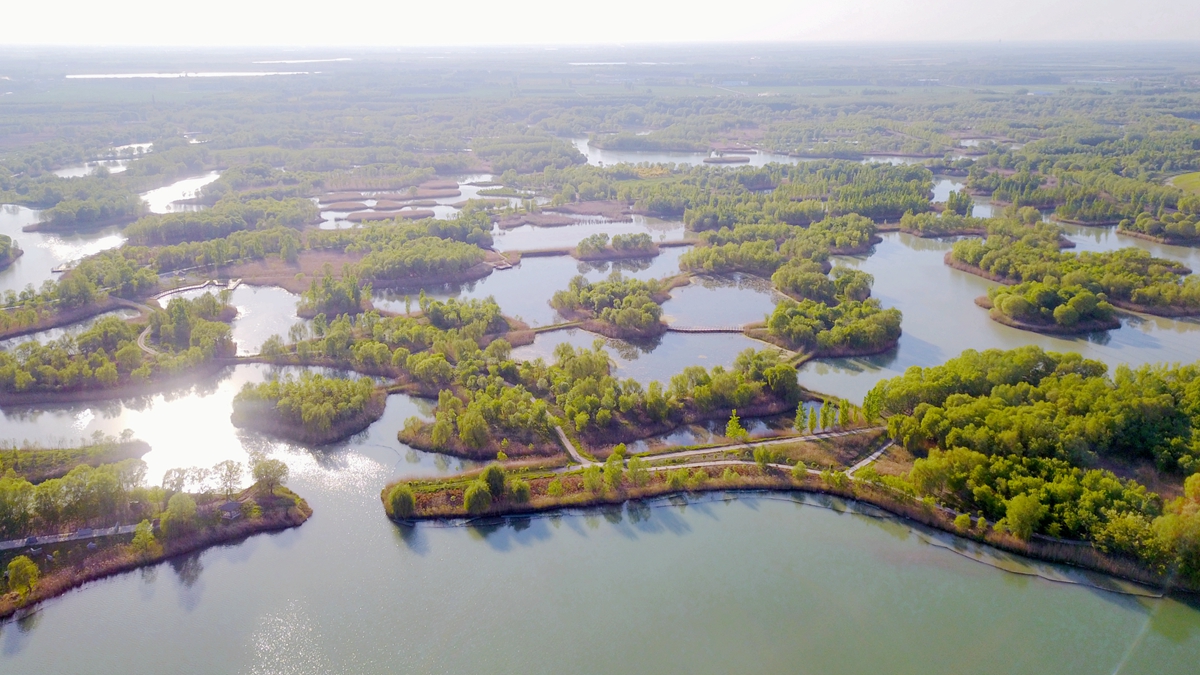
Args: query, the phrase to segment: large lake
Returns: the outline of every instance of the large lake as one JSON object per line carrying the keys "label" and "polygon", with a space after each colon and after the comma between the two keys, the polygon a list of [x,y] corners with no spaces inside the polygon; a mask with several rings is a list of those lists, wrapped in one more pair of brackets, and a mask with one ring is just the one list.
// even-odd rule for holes
{"label": "large lake", "polygon": [[[384,518],[377,494],[391,480],[461,471],[468,463],[406,447],[395,436],[408,416],[429,417],[429,401],[390,395],[384,417],[360,435],[333,447],[307,448],[239,431],[228,422],[232,398],[243,384],[267,377],[271,367],[248,365],[230,368],[191,387],[126,400],[0,411],[0,441],[72,442],[93,433],[131,430],[153,448],[145,458],[152,481],[173,466],[208,465],[260,451],[288,462],[292,486],[314,507],[314,518],[298,529],[266,535],[91,584],[50,602],[26,620],[0,624],[0,673],[320,673],[465,672],[914,673],[1191,673],[1200,661],[1200,609],[1176,600],[1139,597],[1100,590],[1068,570],[995,556],[996,567],[963,555],[988,555],[960,541],[816,499],[749,494],[639,504],[605,510],[450,527],[398,527]],[[1200,322],[1124,315],[1121,330],[1075,339],[1045,337],[1000,326],[972,301],[992,284],[941,263],[950,243],[889,233],[870,255],[838,260],[875,275],[874,296],[904,311],[904,335],[897,350],[875,358],[816,361],[802,368],[802,382],[818,390],[858,400],[874,383],[911,365],[939,364],[963,350],[1036,344],[1099,358],[1112,365],[1200,359]],[[678,270],[678,247],[650,261],[592,265],[566,258],[531,258],[472,284],[426,289],[442,297],[495,297],[505,312],[542,326],[558,321],[548,299],[577,273],[600,280],[615,266],[643,279],[669,276]],[[688,364],[729,364],[741,349],[763,346],[740,335],[671,333],[645,344],[606,340],[620,376],[664,381]],[[674,291],[663,312],[674,325],[719,326],[761,319],[776,299],[768,285],[749,277],[701,280]],[[241,353],[253,353],[271,333],[285,334],[295,317],[295,295],[277,289],[241,286],[232,297],[241,312],[233,327]],[[1152,245],[1105,230],[1069,229],[1080,250],[1138,245],[1200,268],[1196,250]],[[549,357],[558,342],[589,346],[597,337],[577,330],[549,333],[515,352],[523,358]],[[594,231],[592,223],[525,235],[568,243]],[[17,288],[37,275],[0,273],[0,289]],[[376,305],[403,310],[403,294],[376,294]],[[17,229],[30,215],[17,209],[4,222]]]}

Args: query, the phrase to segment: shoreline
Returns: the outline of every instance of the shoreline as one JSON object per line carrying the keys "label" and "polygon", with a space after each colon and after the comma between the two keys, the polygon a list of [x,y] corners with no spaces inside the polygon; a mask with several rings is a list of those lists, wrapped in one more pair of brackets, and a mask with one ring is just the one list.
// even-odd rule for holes
{"label": "shoreline", "polygon": [[240,404],[235,400],[230,417],[231,424],[238,429],[246,429],[308,445],[329,445],[350,437],[366,429],[382,417],[386,404],[387,392],[383,389],[377,388],[362,411],[350,418],[338,423],[332,424],[328,430],[310,430],[283,419],[277,414],[275,406],[268,401],[256,401]]}
{"label": "shoreline", "polygon": [[56,404],[82,402],[93,402],[157,394],[163,390],[182,384],[195,384],[187,381],[214,375],[229,365],[236,365],[239,361],[238,357],[213,359],[186,371],[163,378],[155,379],[142,383],[129,382],[114,387],[95,389],[83,389],[68,391],[39,391],[24,393],[0,392],[0,408],[16,407],[40,404]]}
{"label": "shoreline", "polygon": [[4,620],[16,614],[37,611],[41,603],[98,580],[156,564],[215,546],[235,542],[257,534],[288,529],[299,526],[308,520],[313,512],[304,499],[298,499],[297,504],[253,520],[244,520],[214,528],[207,528],[189,537],[175,541],[167,540],[160,554],[143,558],[106,552],[102,559],[91,561],[87,557],[77,565],[43,577],[24,601],[18,603],[11,592],[0,596],[0,620]]}
{"label": "shoreline", "polygon": [[1067,327],[1056,324],[1035,324],[1021,321],[1006,315],[996,309],[990,299],[986,296],[980,296],[974,301],[977,306],[988,310],[989,318],[993,321],[1020,330],[1050,335],[1072,336],[1117,329],[1121,328],[1121,321],[1115,316],[1108,321],[1093,320],[1088,322],[1081,322],[1074,327]]}
{"label": "shoreline", "polygon": [[1185,247],[1200,247],[1200,237],[1176,241],[1163,237],[1159,237],[1133,230],[1117,228],[1117,234],[1133,237],[1165,245]]}
{"label": "shoreline", "polygon": [[[1087,542],[1060,541],[1035,537],[1027,541],[989,529],[984,535],[974,531],[960,531],[952,525],[957,512],[938,505],[925,504],[916,498],[903,498],[882,485],[849,479],[846,487],[835,487],[811,472],[799,481],[784,471],[783,465],[772,465],[772,473],[747,476],[740,473],[738,484],[731,485],[716,477],[699,486],[671,488],[664,483],[656,483],[644,488],[624,489],[616,493],[576,493],[557,498],[535,498],[526,503],[516,504],[506,500],[479,514],[468,514],[460,508],[453,511],[417,515],[402,519],[386,515],[395,524],[411,526],[424,522],[448,524],[457,521],[559,513],[573,508],[588,509],[624,504],[628,502],[718,492],[746,492],[770,494],[806,493],[827,495],[857,501],[879,509],[908,523],[921,525],[1032,560],[1053,563],[1098,573],[1161,591],[1165,595],[1176,593],[1197,594],[1200,589],[1183,586],[1171,586],[1172,578],[1154,572],[1133,561],[1114,557],[1099,552]],[[380,494],[382,503],[393,487],[405,481],[387,484]],[[758,471],[750,461],[743,465]]]}

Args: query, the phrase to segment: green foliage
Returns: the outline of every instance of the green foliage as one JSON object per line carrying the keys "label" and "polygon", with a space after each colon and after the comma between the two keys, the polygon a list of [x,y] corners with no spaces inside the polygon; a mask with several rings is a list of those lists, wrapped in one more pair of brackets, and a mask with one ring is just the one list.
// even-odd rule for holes
{"label": "green foliage", "polygon": [[1147,251],[1132,248],[1100,253],[1089,252],[1075,253],[1061,252],[1058,247],[1059,229],[1045,224],[1031,228],[998,222],[986,241],[962,240],[953,245],[952,256],[955,261],[978,268],[988,273],[1013,282],[1041,282],[1044,286],[1026,287],[1001,293],[1019,295],[1030,293],[1047,295],[1045,302],[1015,301],[1011,312],[1039,313],[1054,301],[1050,297],[1050,288],[1060,294],[1067,288],[1069,296],[1084,295],[1089,306],[1091,294],[1095,296],[1097,305],[1105,300],[1120,300],[1151,308],[1200,309],[1200,279],[1182,274],[1187,271],[1177,262],[1152,257]]}
{"label": "green foliage", "polygon": [[283,378],[275,378],[259,384],[246,383],[234,399],[233,404],[236,412],[240,408],[247,414],[253,414],[261,409],[261,404],[266,404],[288,423],[315,431],[327,431],[334,426],[362,414],[375,394],[375,385],[369,378],[350,379],[330,377],[304,372],[298,378],[289,374]]}
{"label": "green foliage", "polygon": [[268,492],[273,492],[275,488],[286,483],[288,472],[288,467],[284,462],[274,459],[258,459],[251,464],[251,474],[256,484],[260,485]]}
{"label": "green foliage", "polygon": [[363,310],[363,299],[371,296],[371,285],[360,286],[358,277],[348,270],[344,270],[341,278],[335,280],[328,265],[320,282],[315,279],[311,282],[310,288],[301,295],[298,310],[303,315],[324,314],[328,316],[335,316],[343,314],[358,314]]}
{"label": "green foliage", "polygon": [[525,503],[529,501],[531,494],[531,489],[530,485],[527,481],[520,479],[514,479],[511,484],[510,491],[512,500],[517,503]]}
{"label": "green foliage", "polygon": [[464,506],[469,514],[477,514],[485,512],[491,508],[493,497],[487,485],[481,481],[474,481],[467,486],[464,492]]}
{"label": "green foliage", "polygon": [[40,578],[40,571],[36,564],[28,556],[18,555],[10,561],[7,567],[7,586],[9,592],[14,592],[24,598],[34,589]]}
{"label": "green foliage", "polygon": [[773,453],[770,448],[762,446],[754,448],[753,455],[754,459],[760,470],[764,472],[768,471],[775,458]]}
{"label": "green foliage", "polygon": [[[210,293],[205,294],[191,301],[180,297],[174,297],[169,301],[165,311],[154,312],[150,318],[150,336],[160,348],[175,352],[185,352],[195,347],[205,358],[233,356],[235,349],[230,327],[220,320],[231,318],[237,311]],[[134,361],[140,362],[140,358],[130,357]]]}
{"label": "green foliage", "polygon": [[143,520],[136,526],[134,536],[129,546],[132,552],[136,555],[146,557],[156,555],[161,552],[161,547],[154,536],[151,524],[148,520]]}
{"label": "green foliage", "polygon": [[97,519],[114,519],[126,512],[131,491],[143,481],[145,473],[145,464],[139,459],[129,459],[111,464],[105,464],[95,468],[84,464],[78,465],[61,477],[42,481],[35,486],[9,469],[0,479],[0,537],[15,538],[36,531],[56,530],[66,524],[87,522]]}
{"label": "green foliage", "polygon": [[970,216],[973,210],[974,202],[970,195],[964,190],[952,192],[948,195],[946,205],[946,213],[961,216]]}
{"label": "green foliage", "polygon": [[143,217],[125,229],[126,236],[132,244],[153,246],[195,241],[205,241],[224,238],[235,232],[247,230],[264,230],[282,226],[297,228],[319,220],[318,207],[308,199],[295,198],[279,200],[275,199],[249,199],[244,201],[232,196],[220,200],[208,209],[165,214],[152,214]]}
{"label": "green foliage", "polygon": [[779,303],[767,321],[768,332],[781,340],[793,349],[802,349],[824,354],[879,351],[900,338],[901,312],[895,308],[884,310],[878,300],[871,299],[864,301],[848,301],[832,306],[810,300],[796,301],[786,300]]}
{"label": "green foliage", "polygon": [[387,502],[387,506],[392,517],[402,519],[411,517],[415,509],[415,496],[410,486],[402,483],[395,486],[388,495]]}
{"label": "green foliage", "polygon": [[731,413],[730,417],[726,425],[725,436],[735,441],[744,442],[748,440],[749,436],[749,432],[741,425],[739,417],[737,415],[735,408]]}
{"label": "green foliage", "polygon": [[1200,424],[1200,390],[1196,385],[1198,366],[1119,368],[1113,377],[1106,376],[1103,364],[1082,359],[1078,354],[1047,353],[1033,346],[1010,351],[967,352],[939,367],[910,369],[904,376],[879,383],[867,397],[889,416],[889,433],[912,450],[932,446],[944,448],[962,447],[990,455],[1015,455],[1053,458],[1081,462],[1095,455],[1153,459],[1164,469],[1195,470],[1200,452],[1194,431]]}
{"label": "green foliage", "polygon": [[1029,282],[1013,286],[1001,286],[990,289],[988,294],[996,310],[1017,321],[1033,324],[1051,324],[1066,328],[1072,328],[1081,325],[1112,322],[1115,308],[1108,302],[1105,293],[1097,294],[1081,286],[1058,286],[1052,279],[1050,283]]}
{"label": "green foliage", "polygon": [[503,496],[505,492],[505,473],[503,468],[497,464],[489,464],[483,471],[480,476],[480,480],[486,485],[490,494],[495,498],[499,498]]}
{"label": "green foliage", "polygon": [[646,282],[635,279],[625,279],[619,271],[614,271],[607,280],[593,284],[581,275],[572,279],[568,289],[556,292],[551,301],[552,306],[562,311],[571,312],[583,311],[592,317],[626,331],[637,332],[647,332],[659,327],[661,316],[661,308],[653,296],[662,293],[657,281]]}
{"label": "green foliage", "polygon": [[621,485],[624,474],[624,462],[621,455],[615,452],[609,456],[604,465],[603,470],[604,481],[609,489],[618,489]]}
{"label": "green foliage", "polygon": [[604,490],[603,472],[600,466],[592,465],[583,469],[582,473],[582,477],[584,488],[590,492],[598,494]]}
{"label": "green foliage", "polygon": [[197,505],[195,501],[190,495],[181,492],[171,496],[168,501],[167,508],[160,518],[160,529],[167,538],[177,538],[191,532],[196,524]]}
{"label": "green foliage", "polygon": [[1007,527],[1014,535],[1027,541],[1049,511],[1049,506],[1042,505],[1036,494],[1023,493],[1015,496],[1006,503],[1006,514],[1004,519]]}

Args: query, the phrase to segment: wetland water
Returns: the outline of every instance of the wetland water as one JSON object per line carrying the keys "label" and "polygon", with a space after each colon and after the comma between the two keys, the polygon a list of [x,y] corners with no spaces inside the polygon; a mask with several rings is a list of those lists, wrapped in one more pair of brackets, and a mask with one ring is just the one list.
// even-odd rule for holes
{"label": "wetland water", "polygon": [[[431,403],[401,395],[389,396],[385,416],[366,431],[332,448],[307,448],[236,430],[229,422],[232,398],[244,382],[259,381],[274,369],[244,364],[180,390],[122,400],[0,411],[0,440],[51,444],[130,429],[153,448],[145,457],[152,481],[169,468],[246,459],[253,450],[287,461],[293,486],[316,511],[307,524],[97,582],[50,602],[27,619],[0,624],[0,672],[30,674],[76,672],[282,673],[531,672],[863,673],[887,663],[888,673],[959,673],[967,662],[972,672],[1189,673],[1200,658],[1200,610],[1175,600],[1142,598],[1006,572],[955,553],[952,537],[930,537],[906,525],[786,496],[748,495],[651,504],[461,527],[399,527],[384,519],[377,492],[392,479],[456,472],[467,466],[454,458],[408,449],[394,435],[409,415],[429,418]],[[1016,331],[992,322],[973,302],[991,283],[942,264],[949,243],[889,233],[871,255],[838,261],[875,274],[874,295],[904,311],[904,339],[890,356],[809,363],[801,380],[814,389],[857,399],[878,380],[911,365],[937,364],[965,349],[1040,344],[1053,349],[1075,349],[1111,364],[1200,359],[1200,323],[1131,316],[1109,335],[1067,340]],[[528,258],[518,267],[442,293],[470,297],[495,296],[505,312],[545,324],[555,320],[547,299],[578,272],[598,280],[616,265],[641,278],[668,276],[677,270],[678,247],[651,261],[590,264],[564,258]],[[666,380],[687,365],[729,363],[743,348],[762,345],[739,335],[669,333],[652,346],[610,342],[619,377]],[[732,279],[676,289],[664,313],[680,325],[723,325],[770,311],[772,292],[749,279]],[[295,296],[281,290],[241,286],[233,294],[239,352],[252,353],[270,333],[285,334],[295,320]],[[517,354],[549,356],[558,340],[589,346],[596,336],[579,330],[546,334]],[[1153,245],[1090,229],[1070,233],[1083,246]],[[1057,576],[1072,574],[1049,566],[1005,560],[1005,566]],[[1195,251],[1164,246],[1162,254],[1194,261]],[[703,441],[711,430],[688,430],[678,442]],[[376,302],[403,305],[403,297],[376,295]]]}
{"label": "wetland water", "polygon": [[24,252],[14,263],[0,272],[0,292],[8,290],[19,291],[31,283],[36,289],[45,281],[57,276],[50,270],[60,265],[121,245],[125,240],[118,227],[110,227],[79,234],[40,232],[23,232],[22,228],[40,221],[40,211],[16,205],[4,204],[0,206],[0,233],[10,236]]}

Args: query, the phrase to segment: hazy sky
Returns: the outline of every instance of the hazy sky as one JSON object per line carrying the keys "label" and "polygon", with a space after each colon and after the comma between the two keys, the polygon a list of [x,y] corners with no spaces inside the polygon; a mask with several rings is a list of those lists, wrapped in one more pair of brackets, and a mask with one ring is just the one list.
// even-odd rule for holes
{"label": "hazy sky", "polygon": [[115,45],[305,45],[410,46],[506,44],[594,44],[713,41],[776,41],[1083,40],[1200,40],[1200,0],[775,0],[723,1],[608,0],[599,3],[564,0],[389,0],[321,0],[207,0],[198,3],[169,0],[16,0],[4,4],[2,44]]}

